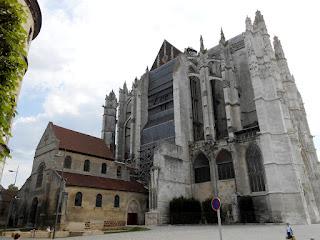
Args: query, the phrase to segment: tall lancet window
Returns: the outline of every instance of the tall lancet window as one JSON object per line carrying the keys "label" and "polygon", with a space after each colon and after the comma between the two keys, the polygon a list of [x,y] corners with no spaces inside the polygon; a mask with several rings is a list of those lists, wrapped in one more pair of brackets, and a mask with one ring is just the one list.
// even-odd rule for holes
{"label": "tall lancet window", "polygon": [[190,83],[191,99],[192,109],[193,127],[193,131],[194,141],[204,140],[203,122],[203,119],[201,101],[200,86],[200,82],[198,78],[194,76],[190,77]]}
{"label": "tall lancet window", "polygon": [[211,88],[213,103],[213,107],[215,123],[216,138],[219,139],[223,139],[224,137],[228,137],[227,124],[226,114],[225,109],[225,102],[224,97],[223,82],[218,80],[212,80],[211,83]]}
{"label": "tall lancet window", "polygon": [[36,188],[40,187],[42,186],[43,178],[43,173],[45,169],[45,163],[42,162],[42,164],[41,162],[38,168],[37,175],[36,184]]}
{"label": "tall lancet window", "polygon": [[264,169],[261,151],[260,151],[259,147],[255,144],[251,144],[248,148],[246,152],[246,157],[248,172],[251,190],[253,192],[258,192],[265,191],[265,186]]}
{"label": "tall lancet window", "polygon": [[127,104],[126,109],[126,121],[124,127],[124,158],[126,159],[130,158],[130,146],[131,128],[131,111],[132,103],[131,99],[130,99]]}
{"label": "tall lancet window", "polygon": [[131,120],[132,119],[128,120],[125,126],[125,155],[125,159],[128,159],[130,156],[130,145],[131,129]]}

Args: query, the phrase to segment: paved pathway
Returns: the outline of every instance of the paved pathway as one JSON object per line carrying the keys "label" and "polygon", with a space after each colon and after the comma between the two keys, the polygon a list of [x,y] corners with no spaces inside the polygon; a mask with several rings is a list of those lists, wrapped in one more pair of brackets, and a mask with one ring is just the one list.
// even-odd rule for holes
{"label": "paved pathway", "polygon": [[[90,236],[71,238],[67,239],[96,240],[162,240],[219,240],[218,228],[216,225],[190,226],[172,226],[167,226],[152,227],[152,230],[147,231],[109,234],[97,236]],[[228,226],[223,226],[223,240],[285,240],[285,225],[230,225]],[[316,240],[320,240],[320,224],[315,224],[311,225],[300,225],[292,226],[297,240],[309,240],[313,238]]]}
{"label": "paved pathway", "polygon": [[[75,239],[84,240],[219,240],[218,227],[215,225],[203,225],[181,226],[174,226],[168,225],[166,226],[162,226],[152,227],[152,229],[148,231],[121,233],[110,234],[91,236],[63,238],[71,240]],[[223,226],[223,240],[285,240],[285,225],[273,225],[235,225]],[[309,240],[313,238],[316,240],[320,240],[320,224],[314,224],[312,225],[294,225],[293,229],[297,240]]]}

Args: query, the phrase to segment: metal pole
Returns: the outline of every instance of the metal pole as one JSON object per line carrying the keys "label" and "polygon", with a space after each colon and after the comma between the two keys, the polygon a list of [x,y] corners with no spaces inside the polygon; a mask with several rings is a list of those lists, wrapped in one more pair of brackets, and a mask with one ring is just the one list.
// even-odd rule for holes
{"label": "metal pole", "polygon": [[[58,218],[60,205],[61,200],[62,184],[63,180],[64,166],[64,162],[62,162],[62,166],[61,177],[59,187],[59,193],[57,205],[56,209],[56,213],[54,226],[53,230],[52,239],[54,239],[55,238],[56,228],[58,222]],[[63,154],[64,158],[66,154],[66,149],[64,149],[64,156]]]}
{"label": "metal pole", "polygon": [[[215,178],[215,194],[217,198],[219,194],[218,185],[218,178],[219,178],[217,166],[216,162],[214,162]],[[220,212],[221,204],[219,208],[217,211],[218,225],[219,235],[219,239],[222,240],[222,231],[221,220],[221,216]]]}
{"label": "metal pole", "polygon": [[218,222],[219,236],[220,240],[222,240],[222,231],[221,222],[220,211],[220,207],[217,212]]}

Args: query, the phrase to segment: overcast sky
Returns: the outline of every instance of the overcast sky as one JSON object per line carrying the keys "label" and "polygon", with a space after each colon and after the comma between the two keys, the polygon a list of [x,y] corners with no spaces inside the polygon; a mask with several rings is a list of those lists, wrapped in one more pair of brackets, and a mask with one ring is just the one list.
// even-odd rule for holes
{"label": "overcast sky", "polygon": [[189,46],[199,50],[199,35],[203,35],[205,47],[210,48],[218,44],[221,26],[227,39],[245,31],[245,19],[247,15],[253,19],[258,8],[264,16],[270,36],[277,35],[281,40],[288,62],[304,101],[311,132],[315,137],[316,148],[320,150],[320,95],[319,62],[320,16],[317,1],[256,1],[238,0],[226,1],[186,1],[161,0],[155,1],[147,0],[139,1],[73,0],[38,0],[42,11],[43,22],[41,32],[31,45],[29,53],[29,69],[24,79],[18,105],[18,113],[13,126],[13,137],[9,143],[13,158],[7,161],[1,183],[5,187],[14,181],[14,173],[9,173],[9,169],[15,169],[20,166],[17,182],[18,187],[22,185],[30,174],[35,149],[45,128],[49,121],[61,126],[100,137],[102,113],[105,95],[113,89],[117,92],[119,87],[126,81],[129,87],[136,76],[140,78],[147,66],[151,66],[164,38],[182,51]]}

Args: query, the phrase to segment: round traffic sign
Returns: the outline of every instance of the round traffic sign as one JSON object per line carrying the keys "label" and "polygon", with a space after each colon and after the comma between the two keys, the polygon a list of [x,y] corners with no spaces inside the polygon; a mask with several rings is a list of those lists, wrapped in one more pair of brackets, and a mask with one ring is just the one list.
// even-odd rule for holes
{"label": "round traffic sign", "polygon": [[211,204],[212,208],[214,211],[218,211],[220,209],[221,203],[219,198],[218,197],[214,197],[216,198],[213,198]]}

